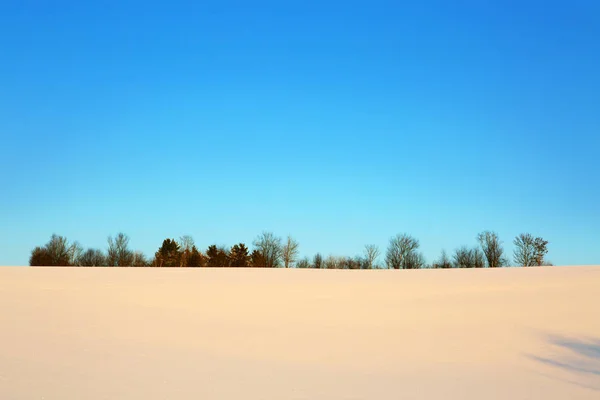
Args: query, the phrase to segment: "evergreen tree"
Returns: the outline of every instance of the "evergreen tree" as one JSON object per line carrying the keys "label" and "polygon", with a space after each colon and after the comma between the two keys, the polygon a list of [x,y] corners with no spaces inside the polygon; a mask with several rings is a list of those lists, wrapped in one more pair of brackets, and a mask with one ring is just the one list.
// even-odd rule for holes
{"label": "evergreen tree", "polygon": [[159,249],[155,254],[155,266],[160,267],[180,267],[181,254],[179,250],[179,244],[173,239],[165,239],[162,245]]}
{"label": "evergreen tree", "polygon": [[249,252],[248,248],[246,247],[244,243],[234,245],[231,249],[230,254],[230,267],[248,267],[250,263],[250,259]]}
{"label": "evergreen tree", "polygon": [[205,267],[206,265],[206,260],[204,256],[199,252],[195,245],[193,245],[190,253],[188,258],[187,259],[187,266],[192,268]]}
{"label": "evergreen tree", "polygon": [[266,260],[262,253],[258,250],[254,250],[250,256],[251,260],[251,266],[257,268],[262,268],[266,267]]}
{"label": "evergreen tree", "polygon": [[207,256],[207,266],[211,268],[215,268],[228,267],[229,265],[229,257],[228,253],[226,249],[222,247],[217,247],[216,245],[212,245],[208,247],[206,254]]}

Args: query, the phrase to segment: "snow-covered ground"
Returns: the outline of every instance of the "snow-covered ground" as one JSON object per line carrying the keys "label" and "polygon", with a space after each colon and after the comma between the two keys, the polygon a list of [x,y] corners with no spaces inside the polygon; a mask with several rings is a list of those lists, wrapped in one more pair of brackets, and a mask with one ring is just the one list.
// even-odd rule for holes
{"label": "snow-covered ground", "polygon": [[486,270],[354,271],[333,270],[70,268],[0,268],[0,399],[92,400],[105,399],[246,399],[380,399],[514,399],[600,399],[600,267],[550,267]]}

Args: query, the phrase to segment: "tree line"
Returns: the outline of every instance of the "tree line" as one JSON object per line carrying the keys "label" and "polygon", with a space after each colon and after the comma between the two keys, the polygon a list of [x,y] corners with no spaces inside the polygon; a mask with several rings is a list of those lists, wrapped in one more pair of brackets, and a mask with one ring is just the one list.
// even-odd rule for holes
{"label": "tree line", "polygon": [[[365,269],[480,268],[495,268],[508,266],[510,262],[504,251],[502,243],[497,234],[491,231],[485,231],[477,235],[477,245],[471,247],[463,246],[455,249],[450,257],[444,250],[438,259],[428,265],[423,255],[419,250],[420,244],[418,240],[407,234],[399,234],[391,238],[382,261],[380,259],[381,251],[377,245],[366,245],[362,254],[354,257],[324,256],[318,253],[311,257],[299,258],[299,243],[289,235],[285,240],[269,232],[262,232],[252,243],[253,247],[252,251],[243,243],[236,244],[229,248],[212,244],[203,252],[199,250],[191,236],[184,236],[176,240],[172,238],[165,239],[152,258],[148,258],[140,251],[132,250],[129,245],[130,238],[123,233],[108,237],[106,250],[91,248],[85,249],[77,242],[69,242],[65,237],[54,234],[45,245],[36,247],[31,251],[29,262],[30,266],[71,266],[92,267],[97,266],[120,267],[199,267],[276,268]],[[546,260],[548,241],[525,232],[514,239],[513,266],[532,266],[553,265]]]}

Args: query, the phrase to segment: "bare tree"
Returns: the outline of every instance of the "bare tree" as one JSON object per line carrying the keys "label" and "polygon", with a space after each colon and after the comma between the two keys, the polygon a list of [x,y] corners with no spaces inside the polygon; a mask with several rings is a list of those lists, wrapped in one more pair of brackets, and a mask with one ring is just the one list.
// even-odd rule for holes
{"label": "bare tree", "polygon": [[273,233],[264,231],[258,236],[253,243],[255,247],[260,253],[264,258],[265,263],[265,267],[272,268],[280,266],[282,253],[282,249],[281,238],[275,236]]}
{"label": "bare tree", "polygon": [[135,251],[134,253],[133,251],[133,256],[131,266],[136,267],[145,267],[149,265],[149,262],[145,255],[140,251]]}
{"label": "bare tree", "polygon": [[45,246],[50,256],[52,261],[51,265],[58,266],[69,266],[70,264],[72,252],[68,241],[66,237],[60,236],[53,234],[49,242]]}
{"label": "bare tree", "polygon": [[367,265],[367,260],[364,258],[359,256],[355,256],[354,258],[347,257],[345,260],[345,269],[369,269]]}
{"label": "bare tree", "polygon": [[98,249],[88,249],[83,253],[79,259],[79,264],[82,266],[91,267],[102,266],[106,266],[106,257],[102,251]]}
{"label": "bare tree", "polygon": [[66,237],[53,234],[48,242],[42,247],[37,247],[32,251],[30,259],[30,266],[67,266],[78,265],[78,259],[83,251],[81,247],[77,242],[70,244]]}
{"label": "bare tree", "polygon": [[515,246],[514,255],[514,260],[516,265],[528,267],[529,266],[540,266],[544,264],[544,258],[548,251],[547,248],[548,241],[546,241],[540,237],[534,238],[530,233],[524,233],[516,237],[513,242]]}
{"label": "bare tree", "polygon": [[185,236],[181,236],[178,243],[181,251],[191,251],[195,244],[193,237],[189,235],[183,235]]}
{"label": "bare tree", "polygon": [[69,257],[70,259],[69,264],[72,266],[82,266],[80,260],[81,257],[84,251],[83,247],[81,246],[79,242],[75,241],[70,245],[68,250],[69,252]]}
{"label": "bare tree", "polygon": [[459,268],[481,268],[485,267],[485,257],[481,250],[477,248],[470,249],[464,245],[462,248],[456,249],[453,257],[454,261],[454,267]]}
{"label": "bare tree", "polygon": [[107,264],[110,266],[131,266],[134,259],[134,255],[132,251],[128,248],[129,240],[128,236],[123,233],[118,233],[114,239],[109,236],[108,239]]}
{"label": "bare tree", "polygon": [[424,268],[426,264],[425,259],[422,253],[414,251],[407,255],[404,269],[419,269]]}
{"label": "bare tree", "polygon": [[329,269],[340,269],[344,266],[345,258],[343,257],[338,257],[331,255],[330,255],[323,261],[324,268]]}
{"label": "bare tree", "polygon": [[507,259],[503,255],[503,251],[502,244],[498,236],[495,232],[485,231],[476,236],[481,246],[483,252],[487,261],[487,266],[491,268],[502,267],[508,263]]}
{"label": "bare tree", "polygon": [[380,250],[379,250],[378,246],[371,244],[370,245],[366,245],[364,250],[365,268],[368,269],[373,269],[375,265],[375,263],[380,254]]}
{"label": "bare tree", "polygon": [[307,257],[304,258],[299,260],[296,265],[297,268],[311,268],[310,259]]}
{"label": "bare tree", "polygon": [[399,234],[389,240],[390,241],[386,255],[386,263],[388,268],[399,269],[410,269],[423,267],[423,257],[416,254],[416,251],[419,247],[419,241],[407,234]]}
{"label": "bare tree", "polygon": [[299,250],[299,243],[294,239],[288,235],[286,242],[282,249],[282,257],[285,268],[289,268],[293,267],[297,259]]}
{"label": "bare tree", "polygon": [[444,251],[443,249],[441,254],[440,259],[433,263],[432,267],[435,268],[444,268],[442,269],[452,268],[452,264],[445,250]]}
{"label": "bare tree", "polygon": [[454,261],[454,266],[457,268],[470,268],[472,267],[470,250],[465,246],[463,246],[455,250],[453,257]]}
{"label": "bare tree", "polygon": [[178,242],[180,255],[179,260],[180,267],[188,267],[190,263],[190,259],[192,256],[193,250],[195,247],[195,243],[193,238],[189,235],[181,236]]}

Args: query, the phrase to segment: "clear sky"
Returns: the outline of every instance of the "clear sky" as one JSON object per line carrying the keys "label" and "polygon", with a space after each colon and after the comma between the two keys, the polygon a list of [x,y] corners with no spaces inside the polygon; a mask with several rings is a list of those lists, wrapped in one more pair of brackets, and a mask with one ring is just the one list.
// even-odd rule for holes
{"label": "clear sky", "polygon": [[357,255],[370,242],[385,248],[391,236],[405,231],[419,239],[427,262],[462,245],[475,245],[478,231],[496,230],[512,256],[512,238],[525,231],[550,240],[548,258],[556,264],[600,264],[600,2],[591,1],[237,1],[157,2],[147,1],[5,1],[0,2],[0,265],[27,265],[30,250],[58,233],[87,247],[106,247],[106,236],[122,231],[131,236],[131,246],[152,256],[164,238],[191,234],[202,251],[211,243],[230,245],[242,241],[248,244],[263,230],[298,239],[302,255]]}

